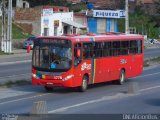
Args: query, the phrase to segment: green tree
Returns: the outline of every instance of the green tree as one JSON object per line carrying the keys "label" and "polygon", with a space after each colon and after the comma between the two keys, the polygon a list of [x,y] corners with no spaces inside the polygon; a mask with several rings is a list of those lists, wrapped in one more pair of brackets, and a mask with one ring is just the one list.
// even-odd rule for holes
{"label": "green tree", "polygon": [[[158,28],[156,26],[156,22],[154,21],[152,21],[151,17],[147,15],[144,14],[143,11],[140,10],[139,12],[139,8],[138,10],[137,8],[138,12],[133,13],[129,15],[129,25],[130,27],[134,27],[136,28],[136,32],[139,34],[147,34],[149,38],[150,37],[153,38],[157,38],[158,36]],[[126,20],[122,19],[118,21],[118,27],[120,32],[124,32],[125,26],[125,21]]]}
{"label": "green tree", "polygon": [[119,9],[125,9],[125,0],[120,0],[119,5]]}
{"label": "green tree", "polygon": [[151,24],[150,22],[147,26],[148,30],[148,36],[151,38],[158,38],[159,33],[158,32],[158,28],[156,27],[155,26],[156,23],[152,22]]}
{"label": "green tree", "polygon": [[156,13],[159,14],[160,14],[160,0],[154,0],[154,1],[156,8]]}
{"label": "green tree", "polygon": [[[152,16],[152,20],[156,22],[156,27],[159,27],[160,29],[160,21],[159,23],[160,19],[160,0],[155,0],[155,5],[156,11],[155,15]],[[159,32],[159,34],[160,34],[160,33]]]}

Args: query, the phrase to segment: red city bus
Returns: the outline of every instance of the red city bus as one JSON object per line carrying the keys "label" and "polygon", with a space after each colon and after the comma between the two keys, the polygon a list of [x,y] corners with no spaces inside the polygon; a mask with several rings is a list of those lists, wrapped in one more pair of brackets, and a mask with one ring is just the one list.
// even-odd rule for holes
{"label": "red city bus", "polygon": [[126,78],[129,78],[137,76],[141,74],[143,70],[144,49],[143,46],[144,37],[140,35],[111,34],[106,34],[104,35],[88,35],[82,36],[70,35],[55,37],[38,37],[35,41],[33,50],[32,63],[32,84],[37,85],[44,86],[47,91],[52,90],[54,86],[73,87],[79,87],[80,91],[85,91],[88,85],[103,82],[111,81],[116,80],[119,84],[123,84]]}

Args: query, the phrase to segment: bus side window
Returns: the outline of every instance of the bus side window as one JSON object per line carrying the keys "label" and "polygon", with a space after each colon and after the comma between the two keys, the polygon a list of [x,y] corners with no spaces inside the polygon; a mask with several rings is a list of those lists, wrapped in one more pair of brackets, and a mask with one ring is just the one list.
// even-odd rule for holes
{"label": "bus side window", "polygon": [[120,55],[128,55],[129,53],[128,46],[129,48],[129,41],[121,41],[121,46]]}
{"label": "bus side window", "polygon": [[107,57],[112,56],[112,45],[110,41],[106,41],[108,42],[104,42],[103,49],[103,57]]}
{"label": "bus side window", "polygon": [[120,41],[113,41],[113,42],[112,46],[113,44],[112,48],[112,52],[113,56],[117,56],[120,55]]}
{"label": "bus side window", "polygon": [[130,54],[136,54],[138,52],[138,48],[137,41],[135,40],[131,40],[130,43]]}
{"label": "bus side window", "polygon": [[108,57],[109,55],[109,51],[108,48],[109,50],[108,43],[109,42],[104,42],[103,51],[103,57]]}
{"label": "bus side window", "polygon": [[141,54],[142,52],[142,41],[141,40],[137,40],[138,48],[138,54]]}
{"label": "bus side window", "polygon": [[83,46],[83,58],[86,59],[90,59],[94,56],[93,45],[92,43],[84,43]]}
{"label": "bus side window", "polygon": [[74,66],[76,66],[81,63],[82,57],[82,52],[81,45],[82,44],[78,43],[74,45]]}
{"label": "bus side window", "polygon": [[103,42],[95,42],[94,49],[94,53],[96,58],[103,57],[103,46],[104,46]]}

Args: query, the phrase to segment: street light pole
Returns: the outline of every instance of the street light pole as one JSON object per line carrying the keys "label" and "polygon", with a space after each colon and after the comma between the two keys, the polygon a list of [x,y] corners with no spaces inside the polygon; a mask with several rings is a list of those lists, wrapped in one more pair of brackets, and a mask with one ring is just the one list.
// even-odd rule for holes
{"label": "street light pole", "polygon": [[2,15],[2,19],[1,24],[2,22],[2,27],[1,40],[1,51],[4,51],[5,49],[4,43],[5,39],[5,15],[4,10],[5,12],[5,0],[2,0],[1,7]]}
{"label": "street light pole", "polygon": [[7,31],[7,30],[6,26],[7,28],[6,23],[6,13],[5,15],[6,11],[6,0],[2,0],[2,32],[1,36],[2,34],[1,45],[1,51],[2,51],[6,52],[7,48],[7,43],[6,45],[7,41],[7,37],[6,39],[7,35],[6,37]]}
{"label": "street light pole", "polygon": [[8,3],[8,27],[7,31],[8,29],[7,34],[7,51],[5,52],[10,53],[12,52],[12,0],[9,0]]}
{"label": "street light pole", "polygon": [[1,5],[2,17],[2,21],[1,22],[2,26],[1,31],[2,29],[1,38],[1,51],[4,51],[4,44],[3,46],[4,37],[3,28],[4,30],[3,21],[3,10],[4,4],[4,0],[2,0]]}
{"label": "street light pole", "polygon": [[129,34],[129,12],[128,8],[129,4],[128,5],[128,0],[125,0],[125,13],[126,11],[125,20],[125,33],[128,34]]}

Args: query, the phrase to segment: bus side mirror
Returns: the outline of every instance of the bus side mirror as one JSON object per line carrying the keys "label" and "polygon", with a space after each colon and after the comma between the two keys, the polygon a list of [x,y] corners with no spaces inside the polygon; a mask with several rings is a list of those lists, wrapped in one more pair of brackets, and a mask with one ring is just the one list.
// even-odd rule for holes
{"label": "bus side mirror", "polygon": [[79,58],[81,55],[81,50],[79,49],[77,49],[76,54],[77,57]]}

